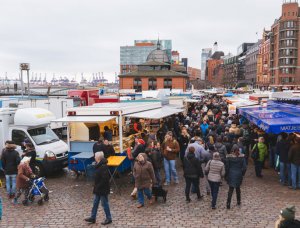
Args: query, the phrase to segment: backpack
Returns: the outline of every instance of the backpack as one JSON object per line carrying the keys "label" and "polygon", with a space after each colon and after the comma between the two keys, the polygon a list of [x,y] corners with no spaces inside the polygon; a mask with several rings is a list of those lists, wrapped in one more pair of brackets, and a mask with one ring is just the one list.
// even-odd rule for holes
{"label": "backpack", "polygon": [[279,228],[299,228],[300,226],[300,221],[295,219],[293,220],[291,220],[285,221],[281,223],[280,222]]}

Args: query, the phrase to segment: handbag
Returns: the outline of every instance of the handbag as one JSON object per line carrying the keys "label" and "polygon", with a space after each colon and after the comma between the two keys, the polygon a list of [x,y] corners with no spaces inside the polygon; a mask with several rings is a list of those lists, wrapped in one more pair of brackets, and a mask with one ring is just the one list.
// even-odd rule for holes
{"label": "handbag", "polygon": [[258,144],[255,144],[255,145],[252,151],[251,157],[254,161],[258,160],[259,156]]}
{"label": "handbag", "polygon": [[209,167],[208,171],[205,171],[205,173],[206,177],[209,173],[210,169],[211,159],[208,163],[208,167]]}

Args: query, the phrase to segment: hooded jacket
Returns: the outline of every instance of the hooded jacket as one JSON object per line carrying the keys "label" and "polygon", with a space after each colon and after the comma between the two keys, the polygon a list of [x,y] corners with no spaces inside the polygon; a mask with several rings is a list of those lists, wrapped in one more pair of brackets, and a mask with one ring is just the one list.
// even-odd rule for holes
{"label": "hooded jacket", "polygon": [[28,183],[27,179],[29,179],[33,173],[30,167],[27,163],[20,163],[18,167],[18,174],[16,180],[16,188],[19,189],[28,187],[29,183]]}
{"label": "hooded jacket", "polygon": [[203,175],[203,172],[200,161],[196,158],[194,153],[188,153],[186,157],[184,159],[184,177],[189,178],[199,178],[201,172]]}
{"label": "hooded jacket", "polygon": [[16,149],[15,145],[7,145],[5,149],[3,150],[1,159],[2,163],[2,166],[6,175],[16,175],[18,172],[18,166],[20,162],[20,158],[19,153],[14,149]]}
{"label": "hooded jacket", "polygon": [[246,171],[246,165],[245,158],[243,154],[241,154],[238,156],[232,155],[234,154],[229,154],[228,156],[227,154],[226,164],[225,169],[226,167],[226,179],[229,186],[235,188],[240,187],[241,183],[242,185],[243,176],[245,175]]}
{"label": "hooded jacket", "polygon": [[220,156],[222,161],[225,160],[227,154],[227,150],[225,145],[221,143],[217,142],[216,142],[214,146],[215,146],[216,151],[219,152]]}
{"label": "hooded jacket", "polygon": [[93,193],[96,195],[108,195],[110,192],[110,176],[107,164],[108,162],[106,158],[103,158],[95,167],[95,179]]}
{"label": "hooded jacket", "polygon": [[152,162],[147,161],[147,156],[144,152],[140,154],[144,157],[144,161],[143,162],[137,161],[135,162],[133,170],[133,175],[135,179],[135,187],[137,187],[139,189],[148,188],[155,183],[155,176],[153,167],[151,163]]}

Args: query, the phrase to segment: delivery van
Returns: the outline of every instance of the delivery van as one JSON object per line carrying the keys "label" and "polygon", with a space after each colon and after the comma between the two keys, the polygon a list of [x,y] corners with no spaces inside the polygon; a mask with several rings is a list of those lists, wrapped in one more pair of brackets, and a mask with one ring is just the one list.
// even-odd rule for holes
{"label": "delivery van", "polygon": [[5,141],[12,140],[17,146],[17,150],[21,156],[23,152],[22,147],[24,145],[24,141],[30,141],[34,146],[37,154],[36,161],[36,171],[39,176],[50,174],[67,166],[68,164],[68,145],[57,137],[50,127],[50,121],[56,119],[53,113],[45,109],[37,108],[26,108],[20,109],[2,108],[0,111],[0,152],[5,146]]}

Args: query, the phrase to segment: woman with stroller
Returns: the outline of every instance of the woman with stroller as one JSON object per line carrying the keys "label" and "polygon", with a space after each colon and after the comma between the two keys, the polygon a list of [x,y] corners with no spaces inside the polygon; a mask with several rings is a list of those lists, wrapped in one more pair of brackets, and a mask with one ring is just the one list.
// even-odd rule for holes
{"label": "woman with stroller", "polygon": [[31,157],[26,157],[25,155],[21,161],[18,167],[18,173],[16,181],[16,186],[17,190],[13,203],[16,204],[18,203],[18,200],[22,193],[24,193],[24,201],[22,202],[24,206],[27,206],[28,204],[28,196],[30,184],[29,185],[30,178],[33,178],[34,176],[29,164],[30,164]]}

